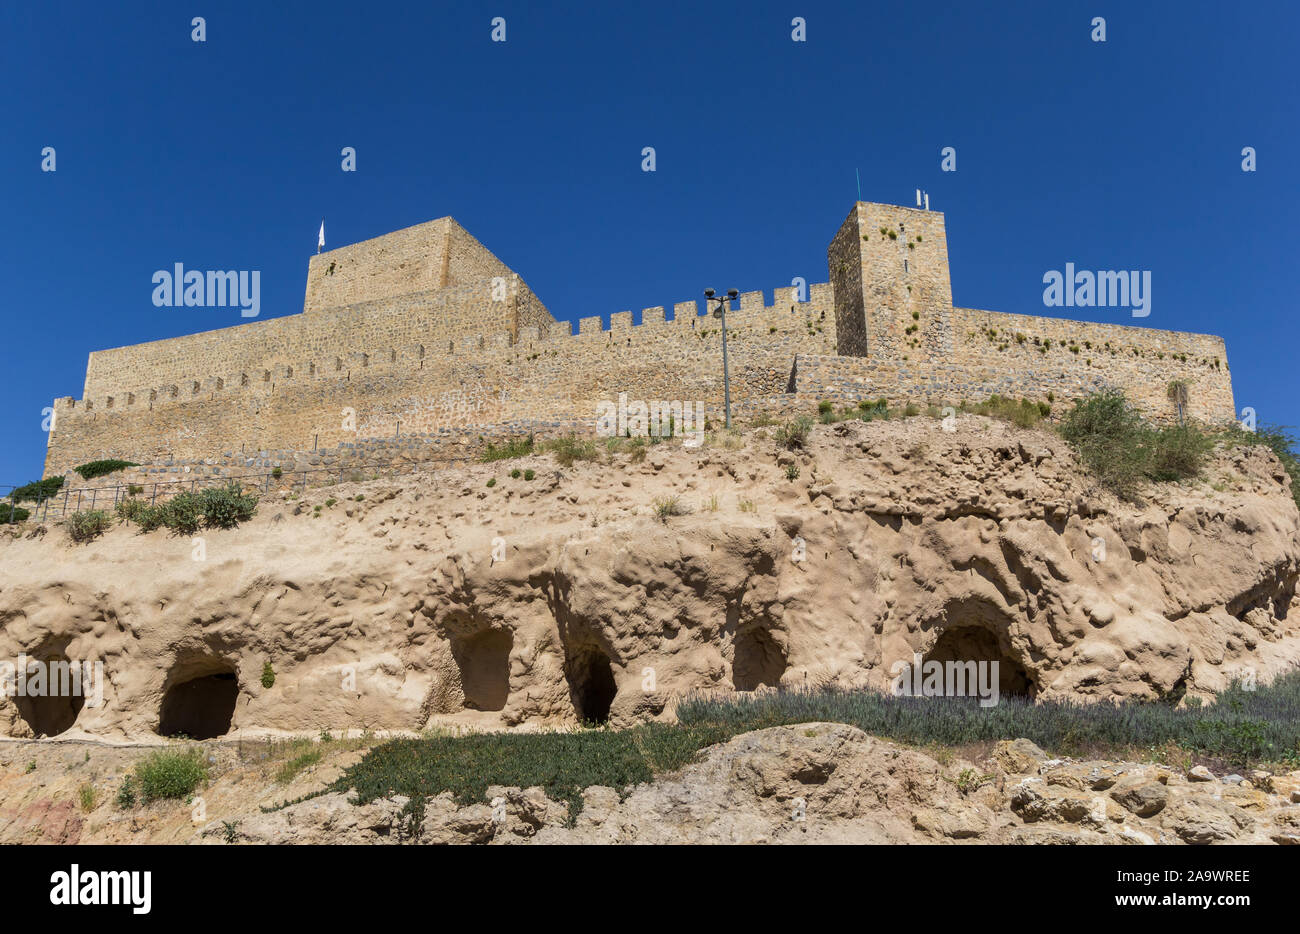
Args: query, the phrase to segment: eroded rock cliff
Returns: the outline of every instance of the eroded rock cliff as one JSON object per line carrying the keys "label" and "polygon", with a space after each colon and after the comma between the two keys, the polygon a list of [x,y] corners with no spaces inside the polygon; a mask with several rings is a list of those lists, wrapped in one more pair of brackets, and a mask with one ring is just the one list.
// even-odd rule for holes
{"label": "eroded rock cliff", "polygon": [[10,530],[0,542],[0,658],[104,662],[103,702],[17,697],[0,704],[0,731],[11,736],[86,734],[111,740],[348,728],[417,730],[438,722],[492,727],[672,716],[672,698],[697,690],[750,690],[766,685],[887,686],[894,663],[922,657],[999,661],[1003,691],[1102,698],[1205,696],[1243,674],[1265,681],[1300,662],[1300,613],[1292,612],[1300,566],[1299,519],[1282,466],[1262,447],[1217,451],[1203,481],[1153,486],[1140,507],[1099,492],[1060,438],[976,416],[961,416],[951,431],[929,418],[815,426],[802,450],[786,451],[761,429],[691,450],[675,442],[651,446],[643,460],[625,453],[561,467],[549,456],[266,496],[253,520],[234,530],[201,532],[203,542],[121,526],[85,546],[72,543],[62,528]]}

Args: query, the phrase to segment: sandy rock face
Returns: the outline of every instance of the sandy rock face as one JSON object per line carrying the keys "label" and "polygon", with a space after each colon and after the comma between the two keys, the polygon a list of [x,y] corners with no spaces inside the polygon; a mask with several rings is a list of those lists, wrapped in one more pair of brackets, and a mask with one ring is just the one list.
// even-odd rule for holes
{"label": "sandy rock face", "polygon": [[[1150,698],[1211,693],[1248,669],[1261,681],[1300,662],[1300,614],[1292,612],[1300,566],[1299,519],[1280,464],[1262,448],[1232,450],[1217,457],[1204,482],[1156,487],[1140,508],[1098,493],[1058,437],[965,415],[951,432],[929,418],[815,427],[803,451],[786,452],[759,431],[725,446],[656,445],[644,459],[557,466],[548,456],[265,497],[254,520],[235,530],[201,532],[202,542],[119,526],[89,545],[73,545],[62,528],[8,531],[0,541],[0,658],[103,661],[102,703],[20,697],[0,703],[0,732],[15,737],[61,733],[124,740],[179,733],[202,738],[238,731],[312,731],[357,727],[410,731],[441,723],[492,727],[672,717],[672,699],[687,692],[821,684],[886,687],[896,663],[925,658],[999,661],[1002,691],[1093,698]],[[685,514],[657,516],[672,496]],[[508,476],[514,466],[537,471],[532,481]],[[270,688],[260,680],[267,662],[276,676]]]}

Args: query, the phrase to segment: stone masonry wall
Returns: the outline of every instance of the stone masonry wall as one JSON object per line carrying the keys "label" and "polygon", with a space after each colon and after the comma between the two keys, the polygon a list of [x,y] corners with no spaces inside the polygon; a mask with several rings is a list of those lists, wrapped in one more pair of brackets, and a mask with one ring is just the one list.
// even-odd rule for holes
{"label": "stone masonry wall", "polygon": [[309,261],[304,311],[308,312],[462,285],[499,276],[510,278],[512,271],[449,216],[312,256]]}
{"label": "stone masonry wall", "polygon": [[480,280],[450,288],[244,324],[233,327],[90,353],[83,398],[106,407],[157,400],[164,397],[192,398],[206,392],[281,378],[289,368],[297,375],[338,374],[375,362],[376,354],[418,360],[422,355],[443,351],[464,340],[481,341],[484,334],[516,334],[519,320],[554,323],[552,318],[523,281],[511,273],[504,301],[493,300],[493,280]]}
{"label": "stone masonry wall", "polygon": [[945,222],[940,212],[860,202],[856,204],[828,249],[828,265],[835,288],[837,326],[843,338],[838,353],[848,356],[869,356],[880,360],[922,356],[934,360],[947,359],[953,351],[949,314],[952,304]]}
{"label": "stone masonry wall", "polygon": [[[55,400],[56,417],[47,452],[45,475],[65,472],[90,460],[117,457],[143,463],[169,459],[237,462],[258,451],[313,452],[365,440],[444,433],[486,433],[507,421],[545,435],[594,426],[597,401],[616,401],[619,392],[630,392],[632,399],[722,403],[720,326],[714,317],[698,315],[696,302],[682,302],[668,321],[662,306],[643,310],[641,324],[633,326],[631,311],[616,312],[605,330],[599,317],[581,319],[577,335],[565,321],[546,328],[523,327],[515,344],[506,331],[424,348],[399,343],[359,346],[339,370],[326,357],[290,358],[249,380],[188,380],[174,392],[114,390],[115,396]],[[793,359],[799,354],[831,354],[836,346],[829,285],[814,284],[806,302],[796,302],[792,289],[776,289],[774,304],[765,306],[762,292],[745,293],[727,317],[732,398],[753,400],[788,393]],[[310,319],[326,320],[331,313],[314,313]]]}

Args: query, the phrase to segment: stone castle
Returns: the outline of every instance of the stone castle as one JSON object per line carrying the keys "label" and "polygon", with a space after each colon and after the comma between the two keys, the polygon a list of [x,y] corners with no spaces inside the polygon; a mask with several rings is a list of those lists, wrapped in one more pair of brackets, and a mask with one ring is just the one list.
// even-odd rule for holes
{"label": "stone castle", "polygon": [[[723,392],[719,322],[692,302],[644,309],[637,325],[630,310],[580,320],[577,335],[568,321],[556,321],[524,281],[449,216],[310,258],[303,313],[90,354],[82,399],[58,398],[43,475],[58,475],[90,460],[120,458],[140,463],[143,473],[237,475],[257,468],[466,459],[484,442],[530,433],[540,437],[594,433],[599,405],[625,392],[634,400],[700,400],[715,425],[721,424]],[[998,394],[1057,404],[1105,387],[1120,387],[1153,420],[1175,417],[1167,386],[1179,379],[1191,388],[1187,416],[1212,423],[1234,418],[1234,403],[1224,341],[1214,336],[958,308],[952,302],[944,214],[934,211],[858,201],[828,246],[828,283],[775,289],[772,305],[758,292],[744,292],[726,317],[734,419],[811,413],[822,399],[841,405],[884,397],[892,406],[953,404]]]}

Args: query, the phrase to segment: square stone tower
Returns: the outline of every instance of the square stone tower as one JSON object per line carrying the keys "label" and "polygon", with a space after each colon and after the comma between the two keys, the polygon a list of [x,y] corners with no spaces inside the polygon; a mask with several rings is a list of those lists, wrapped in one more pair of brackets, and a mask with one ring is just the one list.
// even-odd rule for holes
{"label": "square stone tower", "polygon": [[515,273],[449,216],[439,219],[310,256],[303,311],[308,312],[454,287],[473,285],[497,276],[508,281]]}
{"label": "square stone tower", "polygon": [[843,356],[862,356],[885,360],[946,360],[952,355],[951,313],[952,303],[944,216],[940,212],[858,201],[833,239],[828,250],[829,273],[834,292],[838,353]]}

